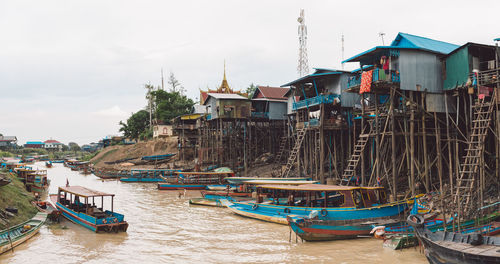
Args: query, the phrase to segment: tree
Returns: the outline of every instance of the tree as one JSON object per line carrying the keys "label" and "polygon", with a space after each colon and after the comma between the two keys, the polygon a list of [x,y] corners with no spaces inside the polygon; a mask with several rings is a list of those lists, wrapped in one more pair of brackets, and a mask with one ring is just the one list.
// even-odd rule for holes
{"label": "tree", "polygon": [[152,91],[152,95],[154,99],[154,103],[156,107],[155,111],[155,115],[157,119],[164,121],[166,123],[170,123],[171,119],[181,115],[189,113],[194,103],[192,100],[183,95],[178,92],[167,92],[163,90]]}
{"label": "tree", "polygon": [[75,142],[71,142],[67,145],[69,146],[69,150],[76,152],[81,150],[80,146],[76,143]]}
{"label": "tree", "polygon": [[184,95],[185,91],[185,89],[175,77],[173,72],[170,72],[170,75],[168,79],[168,83],[170,86],[170,92],[173,93],[177,92],[181,94],[182,95]]}
{"label": "tree", "polygon": [[251,83],[249,87],[248,86],[245,91],[247,94],[249,99],[250,98],[251,98],[256,90],[257,88],[257,86],[252,83]]}
{"label": "tree", "polygon": [[148,111],[144,110],[141,110],[135,113],[134,113],[127,119],[126,123],[120,121],[119,125],[121,126],[119,130],[121,132],[123,132],[125,137],[127,138],[134,139],[138,139],[140,134],[148,128],[149,124],[149,115]]}

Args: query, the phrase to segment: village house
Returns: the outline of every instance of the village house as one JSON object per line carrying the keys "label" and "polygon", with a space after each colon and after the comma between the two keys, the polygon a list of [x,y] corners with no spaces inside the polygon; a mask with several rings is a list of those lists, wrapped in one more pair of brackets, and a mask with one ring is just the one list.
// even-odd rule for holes
{"label": "village house", "polygon": [[18,145],[16,145],[17,141],[17,137],[15,136],[0,136],[0,149],[3,149],[14,148]]}
{"label": "village house", "polygon": [[43,147],[48,150],[56,150],[61,151],[63,147],[63,144],[56,140],[50,139],[51,140],[46,140]]}

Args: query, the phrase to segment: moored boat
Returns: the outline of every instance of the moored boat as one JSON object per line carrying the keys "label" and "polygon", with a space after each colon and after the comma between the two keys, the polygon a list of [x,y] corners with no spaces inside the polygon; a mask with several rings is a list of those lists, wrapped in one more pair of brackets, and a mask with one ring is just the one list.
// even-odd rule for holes
{"label": "moored boat", "polygon": [[424,248],[426,257],[429,263],[500,263],[500,237],[489,236],[485,236],[476,233],[466,234],[442,231],[432,232],[424,227],[424,222],[423,217],[416,215],[409,215],[407,222],[415,228],[415,233]]}
{"label": "moored boat", "polygon": [[202,190],[206,189],[206,186],[215,184],[219,185],[222,184],[226,184],[225,178],[227,177],[228,172],[176,172],[177,176],[175,177],[161,177],[166,181],[158,184],[158,190],[178,190],[182,189],[189,190]]}
{"label": "moored boat", "polygon": [[[288,225],[287,216],[294,216],[291,218],[306,217],[310,218],[312,212],[314,211],[319,220],[351,220],[375,218],[395,216],[403,212],[408,206],[408,204],[414,202],[410,199],[391,203],[386,203],[386,195],[384,189],[380,187],[363,187],[339,186],[316,184],[306,184],[297,186],[283,185],[262,185],[257,188],[257,200],[250,202],[225,202],[228,208],[235,213],[243,216],[276,223]],[[265,197],[271,199],[271,202],[263,202]],[[267,192],[267,194],[262,194],[262,192]]]}
{"label": "moored boat", "polygon": [[41,227],[45,222],[47,217],[47,213],[39,212],[31,219],[27,221],[17,225],[4,230],[0,230],[0,254],[4,253],[10,250],[26,241],[38,233]]}
{"label": "moored boat", "polygon": [[[124,219],[124,215],[114,212],[113,207],[113,202],[114,194],[110,194],[93,190],[79,186],[58,187],[58,194],[54,194],[50,195],[51,200],[62,213],[64,217],[71,221],[95,232],[116,232],[120,231],[127,232],[128,224]],[[110,210],[104,210],[104,197],[111,197],[111,206]],[[100,207],[96,205],[96,199],[101,202]],[[79,200],[82,198],[83,202]]]}
{"label": "moored boat", "polygon": [[189,200],[189,204],[192,205],[212,206],[215,207],[224,207],[224,204],[223,206],[219,199],[207,198],[192,198]]}
{"label": "moored boat", "polygon": [[45,167],[50,168],[52,168],[53,165],[51,161],[46,161],[45,163]]}
{"label": "moored boat", "polygon": [[46,201],[32,201],[32,204],[41,212],[47,213],[48,217],[49,220],[53,222],[58,222],[60,221],[61,211],[57,210],[50,202]]}

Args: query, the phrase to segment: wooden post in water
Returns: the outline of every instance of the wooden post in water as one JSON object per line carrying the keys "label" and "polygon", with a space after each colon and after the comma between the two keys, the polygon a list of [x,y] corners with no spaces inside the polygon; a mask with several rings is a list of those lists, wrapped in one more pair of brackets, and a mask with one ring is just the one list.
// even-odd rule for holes
{"label": "wooden post in water", "polygon": [[392,172],[392,176],[393,190],[392,190],[394,201],[398,200],[397,199],[397,186],[396,179],[397,175],[396,166],[396,147],[395,128],[396,124],[395,119],[395,112],[396,114],[394,102],[395,98],[395,88],[391,86],[390,96],[391,104],[390,109],[391,107],[391,133],[391,148],[392,148],[391,152]]}

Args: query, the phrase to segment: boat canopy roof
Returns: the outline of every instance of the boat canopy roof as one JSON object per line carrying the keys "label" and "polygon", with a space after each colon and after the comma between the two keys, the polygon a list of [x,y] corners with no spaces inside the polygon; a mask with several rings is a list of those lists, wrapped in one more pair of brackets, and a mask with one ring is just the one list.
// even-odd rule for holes
{"label": "boat canopy roof", "polygon": [[189,172],[175,171],[174,173],[178,174],[187,175],[224,175],[229,173],[231,172]]}
{"label": "boat canopy roof", "polygon": [[246,184],[261,185],[266,185],[270,184],[275,185],[296,185],[313,184],[319,182],[317,181],[297,180],[245,180],[242,182]]}
{"label": "boat canopy roof", "polygon": [[59,187],[59,191],[63,191],[69,193],[82,197],[91,197],[110,196],[114,196],[114,194],[110,194],[102,192],[89,189],[85,187],[79,186],[68,186],[66,187]]}
{"label": "boat canopy roof", "polygon": [[335,185],[313,184],[305,184],[294,186],[278,184],[270,184],[266,185],[261,185],[257,187],[268,189],[290,190],[295,191],[341,191],[352,190],[361,189],[361,187],[353,186],[341,186]]}

